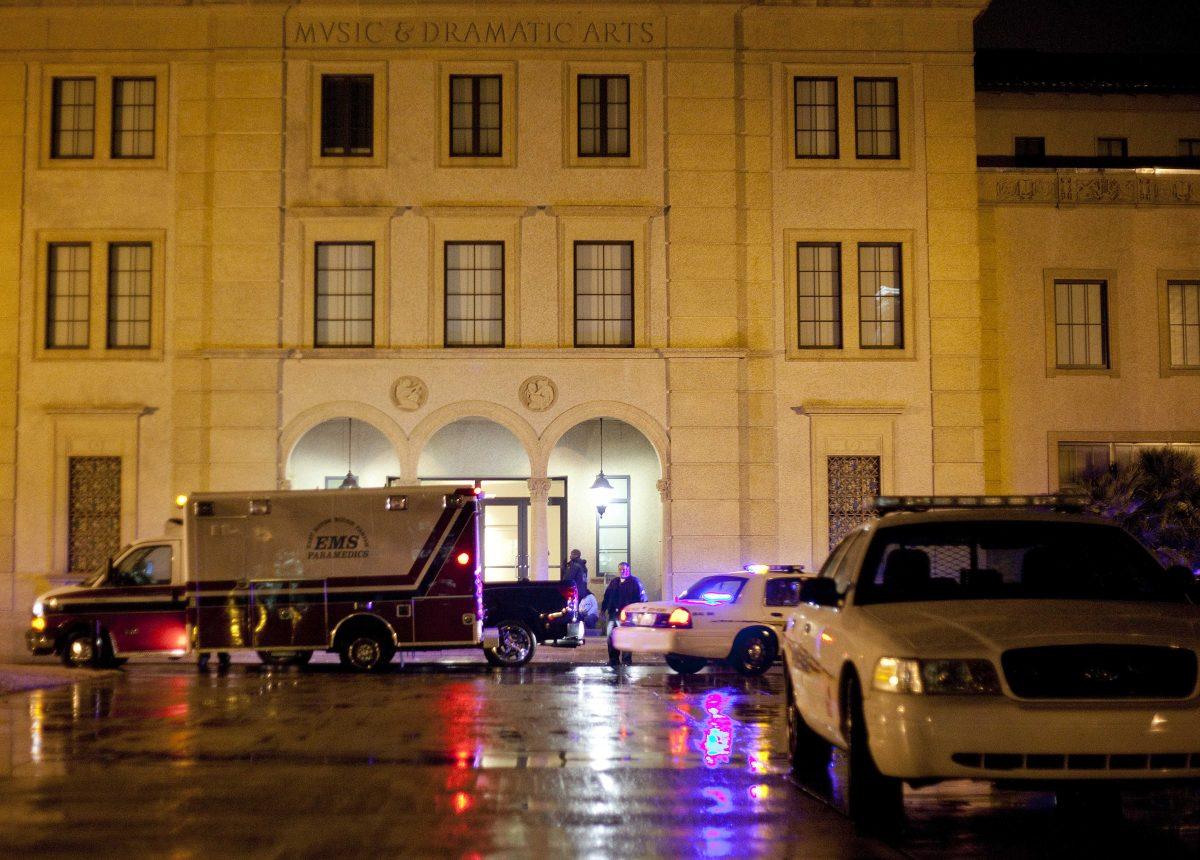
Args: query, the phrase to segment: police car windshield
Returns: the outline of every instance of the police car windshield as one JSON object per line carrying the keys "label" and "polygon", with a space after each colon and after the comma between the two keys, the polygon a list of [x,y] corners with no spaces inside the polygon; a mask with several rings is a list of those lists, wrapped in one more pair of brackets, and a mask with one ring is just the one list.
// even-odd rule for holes
{"label": "police car windshield", "polygon": [[731,575],[719,576],[706,577],[698,581],[680,595],[678,600],[682,601],[706,603],[713,605],[734,603],[746,581],[745,577]]}
{"label": "police car windshield", "polygon": [[942,600],[1053,599],[1180,602],[1186,599],[1171,588],[1164,572],[1151,555],[1121,528],[1099,524],[1037,521],[954,521],[879,527],[856,586],[855,602],[859,604]]}

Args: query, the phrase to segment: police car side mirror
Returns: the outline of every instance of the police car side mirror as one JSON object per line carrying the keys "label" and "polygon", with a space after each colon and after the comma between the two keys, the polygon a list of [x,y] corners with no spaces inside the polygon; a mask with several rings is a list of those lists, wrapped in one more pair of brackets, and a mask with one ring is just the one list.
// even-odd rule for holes
{"label": "police car side mirror", "polygon": [[813,604],[819,606],[837,606],[840,601],[836,583],[833,579],[824,577],[805,580],[800,587],[800,602]]}

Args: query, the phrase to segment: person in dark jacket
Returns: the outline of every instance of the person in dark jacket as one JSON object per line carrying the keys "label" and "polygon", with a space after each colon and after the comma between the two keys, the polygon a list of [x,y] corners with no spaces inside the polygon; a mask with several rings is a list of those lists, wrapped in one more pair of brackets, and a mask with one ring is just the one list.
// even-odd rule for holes
{"label": "person in dark jacket", "polygon": [[574,582],[577,589],[577,596],[580,601],[588,591],[588,573],[585,560],[581,558],[581,552],[577,549],[571,549],[568,561],[563,566],[561,581]]}
{"label": "person in dark jacket", "polygon": [[612,642],[612,630],[616,626],[620,611],[629,605],[647,600],[646,592],[639,579],[631,574],[629,563],[621,562],[618,567],[619,576],[610,583],[605,591],[600,611],[607,621],[606,629],[608,645],[609,665],[615,668],[619,661],[625,665],[632,665],[632,655],[628,653],[621,653],[614,648]]}

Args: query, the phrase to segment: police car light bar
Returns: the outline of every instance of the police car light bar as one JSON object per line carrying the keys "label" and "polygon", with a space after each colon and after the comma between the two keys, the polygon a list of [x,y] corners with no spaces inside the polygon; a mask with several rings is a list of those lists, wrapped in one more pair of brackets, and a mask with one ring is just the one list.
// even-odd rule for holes
{"label": "police car light bar", "polygon": [[743,565],[743,569],[747,572],[759,574],[770,572],[799,573],[804,570],[803,564],[760,564],[752,563]]}
{"label": "police car light bar", "polygon": [[981,495],[949,496],[877,496],[870,503],[878,513],[884,513],[904,511],[924,511],[932,509],[1042,508],[1064,511],[1080,511],[1086,507],[1087,500],[1085,496],[1064,494],[1037,494],[1033,495]]}

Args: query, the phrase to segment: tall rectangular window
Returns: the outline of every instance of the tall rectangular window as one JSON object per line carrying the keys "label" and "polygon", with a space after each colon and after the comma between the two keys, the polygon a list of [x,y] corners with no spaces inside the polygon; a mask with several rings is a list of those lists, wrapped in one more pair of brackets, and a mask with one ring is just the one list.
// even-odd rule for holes
{"label": "tall rectangular window", "polygon": [[497,157],[502,156],[502,77],[498,75],[453,75],[450,79],[450,156]]}
{"label": "tall rectangular window", "polygon": [[880,456],[864,455],[833,455],[827,457],[828,520],[829,546],[831,550],[856,527],[869,520],[874,516],[871,500],[880,493],[881,461]]}
{"label": "tall rectangular window", "polygon": [[838,133],[837,78],[795,77],[794,82],[795,158],[837,158],[839,154]]}
{"label": "tall rectangular window", "polygon": [[331,157],[369,157],[373,155],[373,75],[321,75],[321,155]]}
{"label": "tall rectangular window", "polygon": [[796,243],[798,346],[802,348],[842,348],[842,329],[840,243]]}
{"label": "tall rectangular window", "polygon": [[1015,138],[1014,147],[1014,153],[1016,158],[1043,158],[1045,155],[1045,138],[1040,136],[1019,136]]}
{"label": "tall rectangular window", "polygon": [[1168,280],[1167,286],[1168,328],[1170,348],[1170,363],[1172,367],[1200,368],[1200,281]]}
{"label": "tall rectangular window", "polygon": [[856,155],[862,159],[898,159],[900,155],[899,146],[898,84],[896,78],[855,78]]}
{"label": "tall rectangular window", "polygon": [[631,551],[630,540],[630,475],[607,475],[614,492],[602,516],[596,516],[597,573],[609,579],[618,575],[618,565],[623,562],[629,563]]}
{"label": "tall rectangular window", "polygon": [[863,243],[858,246],[859,264],[859,293],[860,347],[865,348],[902,348],[904,344],[903,327],[903,292],[901,262],[901,246],[897,243]]}
{"label": "tall rectangular window", "polygon": [[151,304],[152,258],[151,244],[145,243],[114,243],[109,245],[107,346],[111,348],[149,348],[151,344]]}
{"label": "tall rectangular window", "polygon": [[1107,308],[1107,283],[1102,280],[1063,279],[1054,281],[1056,366],[1065,369],[1105,369],[1109,367],[1109,354]]}
{"label": "tall rectangular window", "polygon": [[155,153],[155,95],[156,83],[154,78],[114,78],[113,83],[112,126],[112,158],[153,158]]}
{"label": "tall rectangular window", "polygon": [[580,347],[633,347],[633,242],[576,242],[574,246],[575,288],[575,346]]}
{"label": "tall rectangular window", "polygon": [[624,157],[630,155],[630,130],[629,75],[578,75],[578,153],[580,157]]}
{"label": "tall rectangular window", "polygon": [[68,458],[67,524],[68,528],[68,569],[72,572],[92,572],[115,554],[121,546],[121,458],[117,456],[74,456]]}
{"label": "tall rectangular window", "polygon": [[1200,138],[1179,138],[1178,156],[1188,158],[1195,158],[1200,157]]}
{"label": "tall rectangular window", "polygon": [[95,78],[54,78],[52,87],[51,158],[92,158],[94,153],[95,107]]}
{"label": "tall rectangular window", "polygon": [[445,345],[449,347],[504,347],[504,246],[502,242],[446,242],[445,250]]}
{"label": "tall rectangular window", "polygon": [[374,283],[374,242],[355,243],[317,243],[315,247],[315,325],[314,344],[318,347],[368,347],[373,345]]}
{"label": "tall rectangular window", "polygon": [[46,347],[50,349],[73,348],[87,348],[89,344],[90,268],[90,248],[89,244],[55,243],[48,246],[48,274],[46,314]]}
{"label": "tall rectangular window", "polygon": [[1128,145],[1127,138],[1121,137],[1097,137],[1097,156],[1102,157],[1123,158],[1128,156]]}

